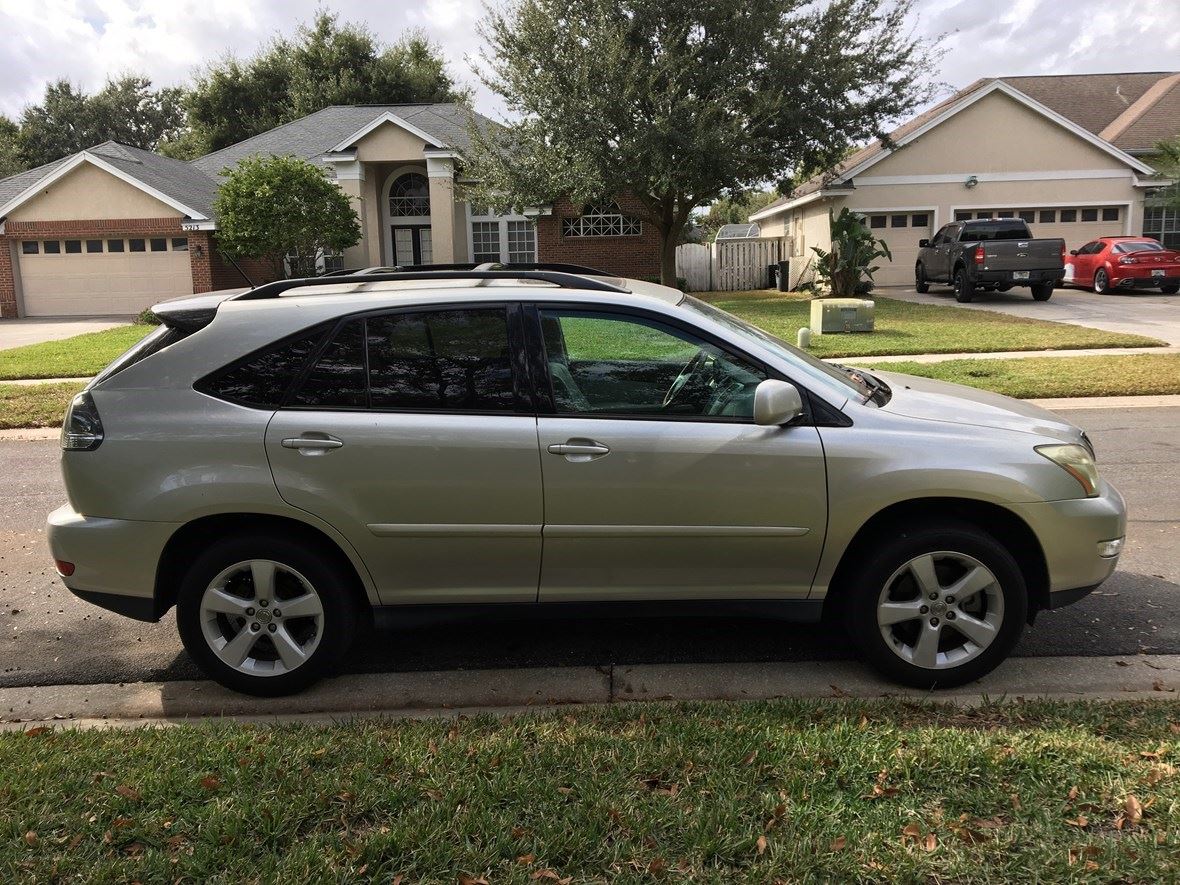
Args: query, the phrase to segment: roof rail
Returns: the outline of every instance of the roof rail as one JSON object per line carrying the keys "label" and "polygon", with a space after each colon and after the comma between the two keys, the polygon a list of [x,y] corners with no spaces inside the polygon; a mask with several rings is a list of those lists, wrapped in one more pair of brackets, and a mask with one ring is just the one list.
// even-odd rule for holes
{"label": "roof rail", "polygon": [[603,270],[582,265],[563,263],[550,263],[486,262],[484,263],[466,263],[419,265],[394,265],[335,270],[327,272],[323,276],[373,275],[380,273],[402,273],[424,271],[498,270],[527,270],[548,271],[617,278],[619,274],[613,274]]}
{"label": "roof rail", "polygon": [[343,283],[368,283],[389,281],[393,282],[411,280],[534,280],[551,284],[564,289],[576,289],[628,294],[629,290],[620,286],[566,272],[542,270],[464,270],[398,271],[390,273],[342,275],[282,280],[262,285],[232,297],[232,300],[258,300],[278,297],[288,290],[336,285]]}

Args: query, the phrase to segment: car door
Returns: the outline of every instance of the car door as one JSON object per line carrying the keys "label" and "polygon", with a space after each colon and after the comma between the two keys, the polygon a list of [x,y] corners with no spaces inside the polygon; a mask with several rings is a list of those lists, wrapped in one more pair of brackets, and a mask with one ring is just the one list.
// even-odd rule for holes
{"label": "car door", "polygon": [[483,304],[410,309],[350,318],[337,328],[302,380],[270,422],[265,443],[278,491],[287,502],[328,522],[349,539],[368,566],[383,603],[503,601],[532,601],[536,598],[541,549],[542,499],[535,416],[518,367],[522,359],[519,307]]}
{"label": "car door", "polygon": [[1069,256],[1072,267],[1072,271],[1067,270],[1064,277],[1066,281],[1086,286],[1091,285],[1096,267],[1094,257],[1094,253],[1100,249],[1102,244],[1100,241],[1092,241],[1075,251],[1076,255]]}
{"label": "car door", "polygon": [[540,600],[806,597],[809,591],[825,535],[827,509],[825,463],[817,429],[804,421],[790,427],[759,427],[752,420],[754,387],[769,374],[764,366],[688,326],[642,311],[542,305],[533,316],[543,375],[548,375],[553,400],[538,418],[545,505],[544,548]]}
{"label": "car door", "polygon": [[953,245],[959,228],[954,224],[947,224],[939,231],[935,250],[934,271],[938,280],[946,282],[951,280],[952,256]]}

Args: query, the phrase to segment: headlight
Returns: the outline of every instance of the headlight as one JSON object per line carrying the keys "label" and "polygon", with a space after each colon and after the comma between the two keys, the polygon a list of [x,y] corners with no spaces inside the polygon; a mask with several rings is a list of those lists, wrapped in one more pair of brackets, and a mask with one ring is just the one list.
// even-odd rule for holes
{"label": "headlight", "polygon": [[1037,446],[1035,450],[1041,455],[1059,466],[1076,479],[1082,487],[1087,497],[1097,497],[1098,471],[1093,457],[1083,444],[1062,444]]}

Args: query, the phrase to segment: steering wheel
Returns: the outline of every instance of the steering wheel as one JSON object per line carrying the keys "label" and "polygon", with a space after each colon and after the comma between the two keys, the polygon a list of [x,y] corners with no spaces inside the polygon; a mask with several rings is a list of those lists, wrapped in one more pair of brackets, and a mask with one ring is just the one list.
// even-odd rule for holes
{"label": "steering wheel", "polygon": [[663,407],[667,408],[671,406],[683,390],[690,379],[698,372],[708,359],[708,355],[702,347],[686,364],[669,387],[663,399]]}

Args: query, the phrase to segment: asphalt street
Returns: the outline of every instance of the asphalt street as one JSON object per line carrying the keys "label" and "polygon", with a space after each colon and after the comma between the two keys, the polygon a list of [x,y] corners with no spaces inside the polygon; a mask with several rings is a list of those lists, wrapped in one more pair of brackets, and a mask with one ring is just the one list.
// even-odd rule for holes
{"label": "asphalt street", "polygon": [[[838,660],[852,656],[840,632],[787,622],[770,610],[669,612],[668,606],[617,609],[528,606],[494,611],[399,614],[383,623],[354,655],[347,668],[355,672],[689,663]],[[172,614],[157,624],[144,624],[119,617],[77,600],[64,588],[52,569],[44,536],[44,515],[64,501],[56,441],[0,441],[0,498],[5,508],[0,525],[0,687],[200,678],[179,643]],[[1074,606],[1040,615],[1016,652],[1022,656],[1180,654],[1180,407],[1069,411],[1068,418],[1088,430],[1095,443],[1102,471],[1126,496],[1130,512],[1127,547],[1117,573],[1093,595]]]}

